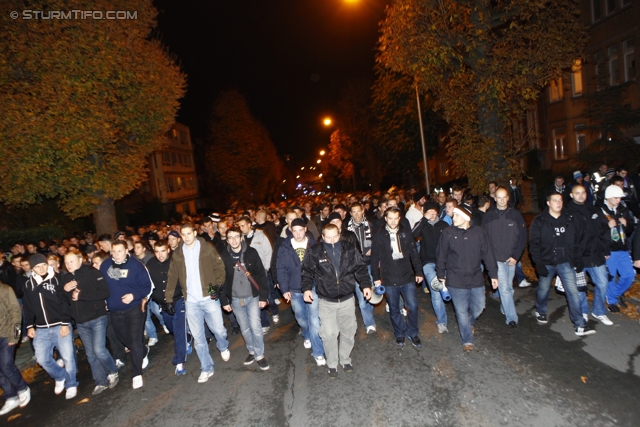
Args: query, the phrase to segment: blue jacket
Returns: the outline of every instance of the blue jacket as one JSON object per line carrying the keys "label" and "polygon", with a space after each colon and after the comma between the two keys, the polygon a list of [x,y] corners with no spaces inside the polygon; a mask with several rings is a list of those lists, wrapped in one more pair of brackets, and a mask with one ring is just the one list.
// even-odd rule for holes
{"label": "blue jacket", "polygon": [[[147,297],[151,293],[152,287],[152,283],[148,272],[145,266],[138,260],[134,257],[128,256],[127,260],[122,264],[115,264],[111,258],[105,260],[101,265],[100,270],[107,281],[109,288],[110,294],[107,300],[107,306],[110,311],[125,311],[137,305],[141,304],[143,298]],[[129,293],[133,294],[134,298],[132,302],[128,304],[122,303],[122,297]]]}
{"label": "blue jacket", "polygon": [[[301,293],[302,264],[297,253],[294,249],[291,243],[291,238],[286,238],[279,247],[277,259],[277,276],[280,289],[283,294],[287,292],[294,292]],[[309,254],[309,249],[316,243],[312,236],[307,234],[307,250],[305,254],[305,259]]]}

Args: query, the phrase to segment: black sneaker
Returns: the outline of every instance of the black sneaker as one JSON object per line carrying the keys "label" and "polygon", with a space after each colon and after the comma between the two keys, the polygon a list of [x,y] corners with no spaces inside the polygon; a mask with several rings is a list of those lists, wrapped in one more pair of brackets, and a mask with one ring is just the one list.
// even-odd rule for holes
{"label": "black sneaker", "polygon": [[628,308],[628,306],[624,300],[623,297],[619,297],[617,302],[616,305],[621,308]]}
{"label": "black sneaker", "polygon": [[269,365],[264,356],[262,359],[256,360],[257,363],[261,370],[265,371],[269,369]]}
{"label": "black sneaker", "polygon": [[255,358],[253,354],[249,354],[245,360],[244,363],[244,365],[251,365],[255,360]]}
{"label": "black sneaker", "polygon": [[515,321],[511,321],[508,323],[508,327],[511,328],[517,328],[518,326],[516,322]]}
{"label": "black sneaker", "polygon": [[576,328],[575,333],[578,336],[584,336],[591,335],[596,333],[596,331],[588,326],[583,326],[585,327],[580,327]]}
{"label": "black sneaker", "polygon": [[238,327],[233,327],[232,330],[232,334],[235,335],[239,334],[240,332],[240,328]]}
{"label": "black sneaker", "polygon": [[413,337],[408,337],[410,342],[411,342],[414,347],[421,347],[421,341],[417,335]]}
{"label": "black sneaker", "polygon": [[346,364],[343,366],[343,370],[348,373],[350,373],[354,371],[354,369],[352,365],[350,364]]}
{"label": "black sneaker", "polygon": [[621,311],[620,310],[617,305],[616,305],[611,304],[607,305],[608,310],[613,313],[617,313]]}
{"label": "black sneaker", "polygon": [[328,368],[328,374],[330,378],[334,379],[338,377],[337,369],[335,368]]}
{"label": "black sneaker", "polygon": [[548,322],[546,314],[541,314],[537,312],[535,312],[535,315],[538,323],[541,324],[545,324]]}
{"label": "black sneaker", "polygon": [[401,347],[405,346],[404,345],[405,340],[404,337],[398,337],[397,339],[396,337],[396,342],[397,346]]}

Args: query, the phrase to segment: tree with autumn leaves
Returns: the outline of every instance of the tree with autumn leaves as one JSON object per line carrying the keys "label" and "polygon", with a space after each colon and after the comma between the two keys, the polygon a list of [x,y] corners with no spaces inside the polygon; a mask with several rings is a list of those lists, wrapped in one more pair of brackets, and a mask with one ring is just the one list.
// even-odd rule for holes
{"label": "tree with autumn leaves", "polygon": [[32,204],[47,198],[57,198],[60,208],[72,218],[94,214],[98,234],[116,230],[114,201],[130,193],[146,179],[147,155],[162,147],[185,90],[185,77],[160,42],[152,36],[157,13],[150,0],[98,0],[91,2],[91,10],[125,10],[137,12],[136,19],[118,20],[66,19],[10,19],[10,12],[24,10],[86,10],[88,3],[78,0],[9,0],[0,4],[0,197],[0,201],[12,205]]}
{"label": "tree with autumn leaves", "polygon": [[412,78],[422,92],[429,92],[435,101],[434,106],[448,122],[448,153],[458,172],[468,175],[470,186],[477,191],[484,191],[487,180],[521,175],[519,159],[527,148],[527,140],[515,131],[524,113],[536,100],[549,81],[562,75],[562,70],[569,68],[574,60],[581,57],[587,31],[579,21],[579,9],[576,0],[396,0],[386,9],[386,18],[382,24],[377,61],[392,70]]}

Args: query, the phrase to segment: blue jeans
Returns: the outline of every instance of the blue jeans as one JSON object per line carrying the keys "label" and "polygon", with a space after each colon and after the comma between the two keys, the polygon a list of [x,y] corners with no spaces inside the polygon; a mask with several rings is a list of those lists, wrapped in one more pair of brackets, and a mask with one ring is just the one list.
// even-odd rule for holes
{"label": "blue jeans", "polygon": [[547,314],[547,303],[552,279],[557,274],[561,280],[565,290],[565,296],[568,304],[570,320],[573,322],[574,328],[583,327],[587,324],[582,315],[579,294],[576,283],[576,277],[575,270],[571,267],[569,263],[565,263],[555,266],[546,265],[549,274],[546,276],[540,276],[536,297],[536,311],[541,314]]}
{"label": "blue jeans", "polygon": [[23,378],[20,371],[15,364],[15,360],[14,357],[16,349],[16,345],[10,346],[8,344],[8,338],[0,338],[0,387],[4,392],[3,397],[7,400],[14,398],[17,398],[17,393],[24,391],[29,387]]}
{"label": "blue jeans", "polygon": [[373,313],[374,306],[367,301],[364,297],[361,289],[358,283],[355,287],[355,292],[358,299],[358,303],[362,318],[366,329],[371,326],[375,327],[376,326],[374,318]]}
{"label": "blue jeans", "polygon": [[[159,311],[158,305],[151,300],[148,301],[147,314],[145,324],[145,330],[149,339],[157,339],[158,335],[157,334],[156,328],[151,317],[151,314],[153,310],[153,305],[154,303]],[[161,318],[160,313],[155,316]],[[164,321],[161,321],[161,325],[162,323]]]}
{"label": "blue jeans", "polygon": [[[628,251],[612,251],[606,263],[609,273],[612,277],[608,284],[606,296],[606,300],[608,304],[616,304],[618,298],[624,294],[630,287],[636,274],[633,266],[633,262]],[[616,283],[616,275],[619,275],[619,279]]]}
{"label": "blue jeans", "polygon": [[451,296],[455,311],[461,338],[462,345],[473,344],[474,339],[472,327],[475,326],[477,318],[481,315],[485,307],[485,291],[484,287],[476,287],[468,289],[461,288],[447,287]]}
{"label": "blue jeans", "polygon": [[[70,327],[70,333],[64,337],[60,336],[61,325],[49,328],[36,328],[34,341],[36,360],[49,375],[56,381],[60,381],[65,380],[65,388],[77,387],[78,383],[76,380],[76,362],[73,341],[73,333]],[[53,357],[53,347],[57,348],[60,355],[64,362],[64,369],[58,365]]]}
{"label": "blue jeans", "polygon": [[[394,334],[396,338],[403,338],[405,335],[412,338],[418,335],[418,322],[416,285],[413,281],[401,286],[386,286],[386,294],[389,306],[391,320],[394,330]],[[408,312],[406,322],[401,313],[399,303],[400,295],[403,296]]]}
{"label": "blue jeans", "polygon": [[95,384],[106,386],[108,385],[107,375],[119,372],[114,360],[106,347],[106,331],[108,323],[108,316],[104,315],[96,319],[81,324],[77,324],[78,333],[82,341],[92,373]]}
{"label": "blue jeans", "polygon": [[519,285],[523,280],[526,280],[526,277],[523,271],[522,265],[521,261],[518,261],[515,267],[515,273],[516,281]]}
{"label": "blue jeans", "polygon": [[260,316],[259,297],[250,297],[241,299],[233,297],[231,303],[232,308],[235,314],[249,353],[254,355],[256,359],[262,358],[264,354],[264,341]]}
{"label": "blue jeans", "polygon": [[174,356],[172,360],[172,364],[175,365],[186,362],[187,354],[186,355],[188,337],[187,325],[185,313],[185,305],[184,298],[174,301],[175,315],[169,315],[164,309],[162,312],[165,324],[174,337]]}
{"label": "blue jeans", "polygon": [[[595,267],[584,268],[585,272],[589,274],[594,285],[593,309],[592,313],[597,316],[606,315],[605,300],[608,285],[607,274],[608,274],[606,264]],[[579,295],[580,296],[581,308],[583,314],[589,314],[589,308],[585,292],[580,292]]]}
{"label": "blue jeans", "polygon": [[278,315],[279,311],[278,307],[275,303],[273,295],[275,294],[275,291],[271,276],[268,270],[266,271],[267,279],[268,291],[267,306],[260,311],[261,321],[262,327],[270,327],[269,313],[272,315]]}
{"label": "blue jeans", "polygon": [[423,266],[423,272],[426,279],[422,282],[428,285],[430,289],[431,299],[432,304],[436,317],[436,325],[441,324],[447,324],[447,315],[445,305],[440,292],[436,291],[431,288],[430,284],[434,277],[436,277],[436,263],[428,263]]}
{"label": "blue jeans", "polygon": [[204,329],[206,324],[213,333],[217,343],[217,347],[221,352],[227,350],[229,346],[227,339],[227,332],[222,319],[222,312],[219,300],[214,300],[210,298],[206,298],[199,301],[192,301],[188,300],[185,302],[186,308],[186,315],[190,330],[194,340],[194,346],[200,362],[202,372],[214,372],[214,363],[209,352],[208,344],[205,335]]}
{"label": "blue jeans", "polygon": [[503,314],[505,314],[507,324],[512,321],[518,322],[518,316],[516,311],[514,299],[513,280],[515,273],[516,265],[511,266],[504,262],[497,262],[498,268],[498,282],[499,284],[498,289],[500,297],[501,306]]}
{"label": "blue jeans", "polygon": [[312,348],[312,356],[316,358],[324,355],[324,347],[319,334],[320,323],[318,307],[318,298],[315,289],[312,289],[313,297],[313,302],[310,304],[305,302],[303,298],[303,294],[299,292],[291,292],[291,307],[294,313],[295,318],[302,330],[302,335],[305,340],[310,339]]}

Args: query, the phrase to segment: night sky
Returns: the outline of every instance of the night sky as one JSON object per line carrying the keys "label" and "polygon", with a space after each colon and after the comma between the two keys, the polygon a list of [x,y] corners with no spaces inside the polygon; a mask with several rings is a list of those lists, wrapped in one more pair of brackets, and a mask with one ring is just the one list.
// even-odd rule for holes
{"label": "night sky", "polygon": [[154,4],[159,11],[158,28],[161,40],[177,58],[188,79],[188,89],[177,120],[191,127],[193,137],[206,137],[212,103],[222,90],[235,89],[245,96],[255,117],[265,125],[280,154],[292,154],[296,157],[310,157],[319,148],[328,145],[330,131],[322,126],[321,119],[326,115],[332,115],[341,92],[350,80],[372,78],[376,43],[378,38],[378,24],[384,17],[385,0],[360,0],[352,4],[344,0],[155,0]]}

